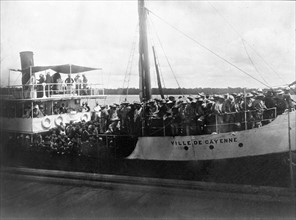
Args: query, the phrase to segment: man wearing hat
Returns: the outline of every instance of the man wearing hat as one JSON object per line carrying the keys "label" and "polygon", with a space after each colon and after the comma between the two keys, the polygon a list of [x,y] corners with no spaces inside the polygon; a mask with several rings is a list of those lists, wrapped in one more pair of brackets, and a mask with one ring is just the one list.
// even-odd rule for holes
{"label": "man wearing hat", "polygon": [[153,117],[157,116],[158,108],[158,104],[157,106],[154,100],[150,100],[149,99],[148,104],[146,107],[147,111],[147,115],[150,117]]}
{"label": "man wearing hat", "polygon": [[287,86],[284,90],[284,95],[283,93],[284,100],[285,100],[287,104],[287,108],[290,110],[292,109],[290,108],[295,108],[295,106],[296,102],[292,99],[290,92],[290,88],[288,87]]}
{"label": "man wearing hat", "polygon": [[200,97],[196,100],[195,113],[197,121],[197,128],[196,130],[197,134],[202,134],[204,129],[205,112],[205,108],[203,107],[204,99]]}
{"label": "man wearing hat", "polygon": [[105,105],[102,105],[101,108],[100,112],[101,110],[100,126],[101,124],[100,128],[100,132],[102,133],[105,133],[107,128],[109,115],[108,110],[107,110]]}
{"label": "man wearing hat", "polygon": [[285,99],[284,96],[284,91],[282,90],[277,90],[277,94],[275,98],[276,104],[276,108],[278,116],[279,115],[283,113],[284,113],[284,111],[288,108],[288,104]]}
{"label": "man wearing hat", "polygon": [[39,118],[44,117],[44,116],[40,110],[38,105],[36,104],[33,109],[32,115],[33,113],[33,118]]}
{"label": "man wearing hat", "polygon": [[174,96],[170,96],[168,97],[170,101],[175,102],[176,101]]}
{"label": "man wearing hat", "polygon": [[41,84],[45,83],[45,78],[43,74],[40,74],[39,76],[37,88],[37,98],[39,98],[43,97],[43,85]]}
{"label": "man wearing hat", "polygon": [[154,113],[157,114],[157,117],[162,118],[165,116],[168,110],[168,108],[165,100],[164,99],[162,100],[158,103],[158,111]]}
{"label": "man wearing hat", "polygon": [[245,95],[245,99],[241,104],[241,105],[244,111],[245,110],[252,110],[252,104],[254,100],[253,101],[253,97],[254,97],[252,93],[248,93]]}
{"label": "man wearing hat", "polygon": [[108,131],[106,131],[112,133],[116,131],[118,123],[120,120],[118,116],[118,111],[116,105],[110,105],[109,114],[109,121],[110,123],[108,127]]}
{"label": "man wearing hat", "polygon": [[128,120],[127,122],[128,118],[127,115],[131,108],[130,109],[129,102],[127,101],[123,101],[125,102],[122,102],[118,110],[118,116],[120,119],[120,130],[122,131],[126,131],[128,130],[127,126],[128,124]]}
{"label": "man wearing hat", "polygon": [[216,98],[216,100],[212,108],[213,112],[216,116],[217,120],[217,128],[216,133],[220,133],[223,132],[223,122],[224,124],[223,117],[224,109],[223,107],[225,99],[224,96],[220,95],[217,95]]}
{"label": "man wearing hat", "polygon": [[46,75],[46,80],[45,78],[46,85],[47,83],[45,90],[46,88],[46,92],[48,95],[49,98],[50,96],[50,95],[52,92],[52,87],[53,79],[51,75],[50,76],[50,72],[47,72]]}
{"label": "man wearing hat", "polygon": [[135,101],[134,104],[135,109],[134,112],[134,130],[135,134],[140,135],[141,135],[142,131],[142,119],[143,109],[141,103],[137,101]]}
{"label": "man wearing hat", "polygon": [[263,116],[263,112],[267,109],[263,100],[264,100],[264,95],[261,93],[259,93],[255,98],[254,102],[252,103],[252,107],[255,111],[254,110],[253,114],[255,121],[256,128],[257,127],[261,127],[262,125]]}
{"label": "man wearing hat", "polygon": [[190,135],[194,133],[195,133],[196,123],[195,107],[196,107],[194,103],[192,106],[192,101],[190,100],[194,100],[190,97],[188,97],[186,101],[188,103],[185,105],[184,112],[185,118],[184,120],[186,135]]}
{"label": "man wearing hat", "polygon": [[[254,128],[255,124],[255,120],[253,116],[253,104],[254,98],[253,100],[254,95],[251,93],[247,93],[245,96],[245,101],[244,99],[241,103],[241,109],[242,107],[243,111],[247,111],[246,113],[247,119],[246,117],[247,124],[247,128],[249,129]],[[245,122],[244,121],[243,126],[245,126]],[[242,120],[245,121],[245,118]]]}
{"label": "man wearing hat", "polygon": [[175,104],[172,108],[171,123],[170,122],[171,131],[171,135],[174,136],[181,134],[179,132],[181,125],[182,120],[181,115],[179,111],[179,107],[176,105]]}
{"label": "man wearing hat", "polygon": [[101,108],[98,102],[96,102],[96,105],[93,110],[94,110],[94,120],[97,121],[98,121],[101,115],[101,111],[100,113]]}
{"label": "man wearing hat", "polygon": [[72,88],[74,81],[71,77],[71,74],[68,74],[68,76],[65,80],[65,82],[67,86],[67,93],[70,94],[72,93]]}
{"label": "man wearing hat", "polygon": [[262,122],[263,125],[268,123],[272,121],[270,120],[275,118],[275,113],[276,101],[274,96],[274,92],[272,90],[268,90],[265,95],[264,100],[263,100],[265,105],[267,109],[263,112],[263,118],[268,120],[266,120]]}
{"label": "man wearing hat", "polygon": [[75,76],[74,80],[76,85],[76,94],[80,95],[81,94],[82,84],[82,80],[79,73]]}
{"label": "man wearing hat", "polygon": [[43,104],[40,104],[39,108],[41,112],[43,115],[44,116],[46,116],[45,111]]}

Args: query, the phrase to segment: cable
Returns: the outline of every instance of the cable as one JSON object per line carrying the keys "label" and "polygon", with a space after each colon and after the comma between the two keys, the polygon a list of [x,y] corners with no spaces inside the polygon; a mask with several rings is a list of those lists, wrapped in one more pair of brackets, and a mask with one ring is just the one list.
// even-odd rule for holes
{"label": "cable", "polygon": [[[158,57],[156,56],[155,58],[157,62],[159,74],[161,78],[161,83],[163,86],[163,88],[166,88],[165,83],[163,76],[162,71],[160,67],[160,63]],[[151,34],[152,32],[152,28],[150,27],[153,27],[155,35],[157,35],[157,33],[154,26],[153,25],[152,21],[151,21],[149,16],[147,16],[148,20],[147,18],[148,22],[148,27]],[[152,45],[155,45],[156,44],[154,39],[150,37],[151,39]],[[157,80],[155,77],[155,79],[157,85]],[[155,37],[158,38],[158,36]]]}
{"label": "cable", "polygon": [[136,40],[138,29],[138,23],[135,29],[135,32],[134,39],[132,43],[130,55],[128,60],[128,64],[127,65],[124,79],[122,87],[120,92],[121,94],[121,96],[119,98],[119,102],[123,100],[122,99],[124,95],[124,91],[125,87],[127,89],[126,98],[127,99],[128,92],[130,79],[131,73],[132,68],[133,64],[134,57],[136,45]]}
{"label": "cable", "polygon": [[153,12],[148,9],[145,10],[147,10],[152,14],[165,23],[169,26],[174,29],[178,32],[194,42],[198,45],[204,49],[208,51],[214,55],[230,65],[240,71],[246,75],[247,75],[256,81],[260,83],[265,86],[270,88],[270,86],[254,77],[250,74],[234,64],[229,61],[213,51],[202,44],[188,35],[177,28],[173,26],[163,19],[157,15]]}
{"label": "cable", "polygon": [[[177,84],[180,91],[182,95],[184,95],[179,83],[175,74],[172,67],[166,54],[162,44],[158,35],[156,31],[155,32],[161,47],[163,51],[165,57],[172,73]],[[155,28],[152,21],[149,19],[154,29],[155,29]],[[148,10],[150,12],[147,8],[146,10]]]}
{"label": "cable", "polygon": [[251,63],[254,67],[254,68],[261,78],[267,85],[268,83],[261,74],[258,70],[253,62],[253,61],[250,56],[247,50],[246,46],[244,42],[246,40],[242,39],[242,42],[246,53]]}
{"label": "cable", "polygon": [[284,79],[272,68],[258,52],[245,40],[242,36],[234,27],[216,8],[209,2],[207,2],[215,11],[218,15],[224,19],[225,21],[241,39],[245,41],[250,48],[255,52],[257,56],[259,56],[265,64],[268,67],[276,74],[278,78],[279,78],[285,83],[286,83]]}

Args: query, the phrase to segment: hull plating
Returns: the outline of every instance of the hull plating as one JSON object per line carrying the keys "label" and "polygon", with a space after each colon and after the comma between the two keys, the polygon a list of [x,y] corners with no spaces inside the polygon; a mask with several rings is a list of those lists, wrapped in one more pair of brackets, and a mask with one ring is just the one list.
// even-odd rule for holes
{"label": "hull plating", "polygon": [[[219,134],[192,136],[158,137],[140,137],[134,150],[128,159],[155,160],[177,161],[212,160],[234,158],[254,156],[279,153],[289,152],[288,123],[288,113],[284,113],[276,118],[274,121],[262,127],[249,130]],[[291,147],[294,152],[296,149],[296,134],[295,130],[296,124],[296,111],[290,112],[290,121]]]}

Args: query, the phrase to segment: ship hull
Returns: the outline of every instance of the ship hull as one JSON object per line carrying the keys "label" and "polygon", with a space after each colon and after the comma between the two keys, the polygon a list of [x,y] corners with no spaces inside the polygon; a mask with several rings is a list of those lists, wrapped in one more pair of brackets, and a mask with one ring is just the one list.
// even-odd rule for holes
{"label": "ship hull", "polygon": [[[41,169],[50,169],[123,175],[161,178],[178,179],[213,182],[277,186],[289,186],[290,182],[289,150],[288,119],[288,113],[279,116],[271,123],[263,127],[250,130],[230,133],[196,136],[162,137],[147,137],[113,136],[105,136],[95,148],[87,150],[87,146],[80,156],[38,151],[26,151],[22,145],[12,149],[13,144],[9,144],[9,152],[3,152],[5,156],[2,160],[5,165],[16,166],[22,166]],[[290,136],[293,161],[296,161],[295,138],[295,111],[290,113]],[[294,177],[296,173],[294,165]]]}
{"label": "ship hull", "polygon": [[[33,152],[23,152],[19,151],[14,153],[10,158],[6,157],[3,161],[4,165],[9,166],[17,166],[41,169],[72,171],[133,176],[159,178],[163,178],[181,180],[187,180],[222,183],[275,186],[288,187],[290,183],[289,153],[278,153],[266,155],[251,156],[238,158],[212,160],[194,161],[170,161],[148,160],[140,160],[136,159],[132,160],[125,159],[103,158],[93,157],[87,156],[73,157],[65,155],[51,155],[47,153]],[[293,151],[294,159],[296,159],[296,152]],[[296,172],[294,166],[294,179]]]}
{"label": "ship hull", "polygon": [[[140,137],[133,152],[127,159],[155,160],[176,161],[189,161],[212,160],[238,158],[289,152],[289,138],[291,143],[290,146],[292,151],[296,151],[296,116],[296,110],[288,114],[288,112],[278,116],[275,120],[268,124],[259,128],[247,130],[226,133],[206,135],[190,136],[183,136],[151,137]],[[288,122],[288,118],[290,118],[290,139],[289,137]]]}

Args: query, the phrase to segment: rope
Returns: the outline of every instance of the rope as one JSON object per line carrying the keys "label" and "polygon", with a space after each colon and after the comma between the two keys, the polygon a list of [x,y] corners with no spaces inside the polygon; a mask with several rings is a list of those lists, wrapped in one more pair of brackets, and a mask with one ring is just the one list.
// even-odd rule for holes
{"label": "rope", "polygon": [[175,30],[189,39],[201,47],[214,55],[230,65],[246,75],[258,82],[265,86],[270,88],[270,86],[254,77],[250,74],[234,64],[229,61],[221,56],[199,42],[188,35],[177,28],[173,26],[163,19],[157,15],[153,12],[148,9],[147,9],[149,12],[162,21]]}
{"label": "rope", "polygon": [[[123,96],[124,96],[123,92],[126,86],[127,91],[126,98],[127,98],[129,86],[131,73],[132,68],[133,64],[134,57],[136,45],[136,40],[138,29],[138,23],[135,29],[135,32],[134,39],[132,43],[130,55],[128,61],[128,63],[126,69],[124,80],[123,82],[121,94],[122,94],[119,99],[121,99],[118,101],[121,101]],[[128,83],[127,84],[127,85],[124,84]]]}
{"label": "rope", "polygon": [[246,53],[251,63],[254,67],[254,68],[261,78],[267,85],[268,83],[261,74],[258,70],[253,62],[253,61],[250,56],[247,50],[245,43],[244,44],[245,40],[243,39],[242,38],[242,42]]}
{"label": "rope", "polygon": [[[156,56],[156,60],[158,65],[159,74],[161,79],[161,83],[163,86],[163,88],[166,88],[165,82],[163,76],[162,71],[160,66],[160,62],[159,61],[158,56]],[[148,23],[149,21],[149,27],[151,26],[155,29],[153,25],[151,20],[149,18]],[[154,41],[155,42],[153,38],[151,42],[154,44],[152,45],[155,45]],[[154,30],[155,35],[158,33]]]}
{"label": "rope", "polygon": [[[183,91],[182,90],[175,74],[172,67],[166,54],[163,46],[158,34],[157,35],[156,29],[151,19],[148,20],[151,22],[153,29],[154,27],[155,33],[156,35],[158,40],[163,52],[167,62],[173,75],[175,80],[177,84],[181,94],[184,95]],[[150,10],[146,9],[147,10],[150,12],[151,12]]]}
{"label": "rope", "polygon": [[[151,26],[149,22],[148,22],[147,26],[147,30],[148,34],[147,35],[149,38],[148,42],[151,42],[152,48],[155,44],[155,43],[153,38],[150,33],[151,33]],[[155,74],[156,72],[156,67],[154,66],[158,64],[157,63],[155,64],[154,61],[153,59],[153,61],[154,65],[151,64],[150,67],[152,66],[154,70],[155,68]],[[158,85],[157,81],[157,77],[153,77],[153,78],[155,85]]]}
{"label": "rope", "polygon": [[262,59],[262,60],[265,64],[268,67],[276,74],[278,78],[280,78],[286,85],[286,83],[282,77],[271,67],[257,51],[245,40],[242,36],[234,27],[229,21],[228,23],[228,20],[220,13],[219,12],[209,1],[208,3],[215,11],[218,15],[224,19],[224,20],[231,28],[242,40],[246,42],[249,47],[255,52],[258,57]]}

